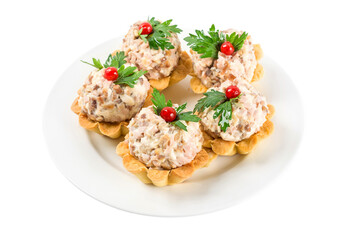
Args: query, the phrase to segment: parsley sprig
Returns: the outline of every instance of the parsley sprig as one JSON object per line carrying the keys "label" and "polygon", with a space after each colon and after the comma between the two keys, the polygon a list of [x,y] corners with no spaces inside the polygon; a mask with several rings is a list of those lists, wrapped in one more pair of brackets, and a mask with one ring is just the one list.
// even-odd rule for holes
{"label": "parsley sprig", "polygon": [[229,35],[226,35],[226,41],[229,41],[234,47],[235,51],[237,51],[241,49],[246,39],[247,39],[248,33],[244,32],[243,32],[240,37],[236,32],[234,32]]}
{"label": "parsley sprig", "polygon": [[178,25],[170,25],[172,21],[172,19],[168,20],[164,22],[157,21],[154,17],[148,19],[148,21],[151,25],[153,30],[151,34],[145,35],[141,35],[143,29],[141,28],[139,31],[139,35],[142,40],[146,43],[149,42],[150,49],[154,49],[158,50],[160,47],[162,50],[169,49],[174,49],[174,47],[168,38],[169,37],[170,37],[172,33],[180,33],[183,31],[176,26]]}
{"label": "parsley sprig", "polygon": [[104,68],[113,67],[117,68],[118,73],[118,77],[116,81],[114,81],[114,84],[125,84],[133,88],[139,78],[147,72],[142,70],[140,71],[134,71],[138,68],[130,66],[126,68],[124,64],[126,63],[125,59],[126,57],[123,51],[119,51],[121,52],[118,52],[113,56],[110,54],[104,64],[101,64],[101,61],[98,59],[92,58],[93,63],[91,63],[81,60],[81,62],[88,64],[100,70]]}
{"label": "parsley sprig", "polygon": [[241,49],[248,35],[246,32],[243,32],[241,36],[240,36],[235,32],[229,35],[223,33],[216,29],[213,23],[208,32],[208,35],[205,34],[203,30],[195,30],[195,34],[189,34],[189,36],[184,38],[190,48],[199,54],[201,54],[200,58],[209,58],[218,59],[218,53],[223,42],[228,41],[234,46],[235,52]]}
{"label": "parsley sprig", "polygon": [[[185,110],[187,103],[185,103],[177,107],[175,107],[176,115],[176,119],[169,124],[171,124],[178,127],[183,130],[187,131],[187,126],[181,121],[192,122],[199,122],[200,118],[192,113],[191,111],[187,112],[182,112]],[[165,96],[162,94],[156,89],[155,88],[152,95],[152,99],[154,111],[157,115],[160,115],[161,110],[166,107],[172,107],[173,105],[171,101],[171,100],[166,101]]]}
{"label": "parsley sprig", "polygon": [[229,99],[227,98],[225,93],[213,90],[212,88],[211,91],[204,93],[205,97],[200,99],[196,105],[193,111],[194,113],[197,112],[202,112],[207,108],[213,108],[214,110],[213,119],[220,117],[218,124],[223,132],[226,132],[227,128],[231,125],[229,123],[232,118],[232,105],[233,103],[238,101],[242,94],[235,98]]}
{"label": "parsley sprig", "polygon": [[193,111],[196,112],[196,111],[201,112],[210,107],[214,107],[220,103],[224,102],[227,98],[226,99],[226,94],[222,92],[216,91],[213,89],[212,88],[210,92],[205,92],[204,94],[206,97],[200,99],[196,105]]}

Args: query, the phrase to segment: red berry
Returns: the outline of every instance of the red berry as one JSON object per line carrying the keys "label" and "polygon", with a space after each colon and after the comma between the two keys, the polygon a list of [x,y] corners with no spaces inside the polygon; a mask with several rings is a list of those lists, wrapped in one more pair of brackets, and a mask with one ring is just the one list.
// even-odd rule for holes
{"label": "red berry", "polygon": [[229,99],[235,98],[239,96],[241,92],[240,91],[238,87],[233,85],[232,85],[226,88],[226,97]]}
{"label": "red berry", "polygon": [[161,110],[160,115],[166,122],[171,122],[175,120],[176,116],[176,112],[174,108],[170,107],[166,107]]}
{"label": "red berry", "polygon": [[233,46],[230,42],[227,41],[225,42],[221,45],[221,52],[227,55],[231,55],[234,51],[234,47]]}
{"label": "red berry", "polygon": [[104,78],[110,81],[115,81],[118,77],[118,73],[117,68],[113,67],[109,67],[107,68],[106,68],[103,77],[104,75]]}
{"label": "red berry", "polygon": [[151,33],[153,31],[152,28],[151,24],[147,22],[143,22],[145,23],[140,24],[139,29],[143,29],[141,33],[141,35],[147,35]]}

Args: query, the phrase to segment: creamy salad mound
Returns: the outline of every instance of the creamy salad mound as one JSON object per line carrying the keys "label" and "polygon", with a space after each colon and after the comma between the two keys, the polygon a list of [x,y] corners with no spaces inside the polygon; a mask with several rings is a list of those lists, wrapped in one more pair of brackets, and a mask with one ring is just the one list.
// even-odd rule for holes
{"label": "creamy salad mound", "polygon": [[176,33],[172,33],[170,37],[167,37],[175,48],[162,50],[161,48],[157,49],[150,49],[148,41],[146,44],[139,36],[139,27],[142,22],[143,21],[139,21],[133,24],[123,40],[123,43],[120,48],[124,52],[127,57],[127,62],[131,63],[138,67],[140,70],[144,70],[149,71],[144,75],[149,79],[158,79],[168,77],[177,65],[179,60],[181,49],[180,42]]}
{"label": "creamy salad mound", "polygon": [[[242,47],[239,51],[235,51],[232,55],[227,55],[219,51],[218,54],[218,59],[206,58],[200,58],[200,55],[194,51],[191,51],[192,55],[193,66],[194,72],[201,81],[203,85],[209,88],[214,86],[218,86],[223,82],[227,80],[232,80],[237,79],[244,80],[248,82],[252,80],[257,63],[255,56],[254,50],[250,36],[248,36],[244,43]],[[240,37],[243,32],[230,29],[222,32],[229,35],[235,31]]]}
{"label": "creamy salad mound", "polygon": [[238,101],[232,104],[232,118],[230,121],[230,125],[226,130],[226,132],[222,132],[218,123],[220,117],[213,119],[214,111],[211,107],[198,114],[201,119],[201,123],[207,133],[214,137],[219,137],[227,141],[233,141],[238,142],[249,137],[260,130],[261,126],[266,122],[266,117],[269,111],[265,97],[259,92],[248,82],[237,79],[233,81],[229,80],[222,83],[220,86],[211,88],[207,91],[213,89],[221,92],[225,92],[226,88],[232,85],[236,85],[240,90],[242,95],[240,97]]}
{"label": "creamy salad mound", "polygon": [[192,161],[202,148],[203,138],[198,122],[187,122],[187,132],[165,121],[162,117],[155,114],[152,106],[144,108],[130,121],[128,140],[130,153],[149,168],[164,169],[171,169],[180,167]]}
{"label": "creamy salad mound", "polygon": [[[139,112],[143,105],[148,94],[150,84],[145,76],[141,76],[137,81],[133,89],[125,84],[118,85],[104,78],[104,68],[100,70],[95,70],[91,72],[80,90],[80,94],[78,102],[81,108],[81,112],[87,115],[89,119],[100,122],[104,122],[117,123],[131,119],[135,114]],[[128,64],[124,65],[128,67]]]}

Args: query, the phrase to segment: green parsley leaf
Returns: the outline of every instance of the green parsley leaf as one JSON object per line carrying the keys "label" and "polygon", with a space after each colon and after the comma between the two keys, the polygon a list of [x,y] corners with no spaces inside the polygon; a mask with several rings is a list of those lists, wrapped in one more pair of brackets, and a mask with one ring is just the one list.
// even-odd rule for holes
{"label": "green parsley leaf", "polygon": [[216,30],[214,24],[209,28],[208,34],[210,35],[206,35],[203,30],[195,30],[196,35],[192,34],[189,34],[189,36],[184,38],[190,48],[199,54],[201,54],[200,58],[210,58],[217,59],[221,44],[225,41],[225,36],[224,34],[219,32],[219,30]]}
{"label": "green parsley leaf", "polygon": [[166,102],[165,96],[158,91],[158,90],[154,88],[152,96],[152,99],[151,99],[154,105],[154,109],[155,113],[159,115],[161,111],[164,107],[172,107],[172,103],[171,100],[169,100]]}
{"label": "green parsley leaf", "polygon": [[195,115],[190,112],[179,113],[177,112],[178,113],[175,121],[174,121],[170,123],[186,131],[187,131],[187,126],[180,121],[195,122],[199,122],[200,120],[200,118],[199,117]]}
{"label": "green parsley leaf", "polygon": [[199,122],[200,120],[201,119],[197,116],[193,114],[190,111],[188,112],[181,113],[177,115],[178,120],[181,120],[193,122]]}
{"label": "green parsley leaf", "polygon": [[155,25],[156,26],[160,24],[160,21],[155,20],[155,17],[151,17],[153,18],[148,18],[148,21],[152,27],[153,29]]}
{"label": "green parsley leaf", "polygon": [[235,98],[230,99],[229,101],[232,103],[234,103],[238,101],[243,94],[242,92],[240,95]]}
{"label": "green parsley leaf", "polygon": [[174,121],[170,123],[173,125],[179,127],[179,128],[184,130],[187,131],[187,126],[181,122],[179,121]]}
{"label": "green parsley leaf", "polygon": [[214,107],[219,104],[227,100],[226,95],[226,94],[222,92],[216,91],[214,89],[210,89],[212,90],[203,94],[207,97],[205,97],[200,99],[195,106],[195,107],[193,111],[195,113],[196,111],[201,112],[205,109],[209,107]]}
{"label": "green parsley leaf", "polygon": [[177,113],[178,114],[179,114],[186,108],[187,104],[186,102],[185,104],[178,106],[180,107],[175,108],[175,110]]}
{"label": "green parsley leaf", "polygon": [[170,37],[172,33],[180,33],[183,31],[176,26],[178,25],[170,25],[172,21],[172,19],[166,21],[161,23],[158,21],[153,17],[154,18],[148,19],[148,21],[151,25],[153,29],[152,33],[148,35],[141,35],[142,31],[142,29],[140,29],[139,34],[140,38],[146,43],[149,42],[149,47],[152,49],[156,49],[157,51],[160,47],[162,50],[169,49],[174,49],[174,47],[168,38],[169,37]]}
{"label": "green parsley leaf", "polygon": [[140,38],[146,43],[149,41],[145,38],[149,35],[140,35]]}
{"label": "green parsley leaf", "polygon": [[226,35],[226,41],[229,41],[233,46],[235,50],[236,51],[240,50],[242,47],[248,35],[249,34],[245,32],[244,31],[240,37],[236,32],[234,32],[230,35]]}
{"label": "green parsley leaf", "polygon": [[119,68],[124,64],[126,63],[125,58],[125,54],[122,50],[121,52],[116,52],[116,53],[113,57],[110,53],[107,59],[104,64],[105,69],[106,68],[111,67]]}
{"label": "green parsley leaf", "polygon": [[[148,71],[142,71],[144,70],[134,72],[133,70],[137,68],[135,67],[126,67],[121,73],[120,68],[118,71],[119,75],[118,79],[113,83],[118,85],[123,84],[125,84],[132,88],[134,87],[138,79],[146,73]],[[120,77],[120,75],[122,76],[124,77]],[[125,73],[127,74],[124,74]]]}
{"label": "green parsley leaf", "polygon": [[170,37],[171,35],[171,33],[180,33],[183,31],[176,26],[178,25],[170,25],[172,21],[172,19],[170,19],[168,20],[163,22],[155,25],[155,27],[153,29],[155,28],[155,31],[162,32],[166,37]]}
{"label": "green parsley leaf", "polygon": [[158,50],[159,48],[159,46],[162,50],[169,49],[174,49],[174,47],[169,40],[170,39],[165,38],[165,36],[163,33],[159,32],[154,32],[150,34],[147,40],[148,40],[150,48],[153,49]]}
{"label": "green parsley leaf", "polygon": [[92,66],[99,69],[100,71],[103,67],[103,66],[100,61],[99,59],[92,58],[93,62],[93,64],[89,63],[85,61],[81,60],[80,61],[84,63]]}
{"label": "green parsley leaf", "polygon": [[215,111],[214,115],[213,116],[214,119],[218,118],[220,115],[220,119],[218,123],[218,124],[223,132],[226,132],[226,129],[230,126],[229,122],[232,118],[232,106],[231,101],[227,101],[219,105],[214,109]]}
{"label": "green parsley leaf", "polygon": [[132,66],[130,66],[126,68],[125,67],[123,64],[118,70],[119,77],[122,78],[130,76],[137,68]]}

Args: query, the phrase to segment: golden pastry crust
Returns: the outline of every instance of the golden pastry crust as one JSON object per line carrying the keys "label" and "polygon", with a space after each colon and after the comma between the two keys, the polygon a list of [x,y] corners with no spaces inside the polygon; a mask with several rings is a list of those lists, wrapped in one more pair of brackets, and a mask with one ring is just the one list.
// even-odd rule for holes
{"label": "golden pastry crust", "polygon": [[[190,86],[193,92],[197,94],[201,94],[206,92],[209,89],[204,85],[203,85],[201,81],[193,72],[191,72],[188,74],[192,76],[192,79],[190,81]],[[251,82],[254,82],[260,80],[264,75],[264,70],[262,65],[258,63],[254,71],[254,74],[252,79]],[[264,56],[263,51],[260,45],[261,44],[254,44],[253,46],[256,59],[258,61]]]}
{"label": "golden pastry crust", "polygon": [[182,52],[180,55],[179,63],[178,64],[174,71],[171,73],[170,78],[169,86],[170,86],[186,78],[188,74],[192,71],[192,62],[190,57],[186,51],[182,51]]}
{"label": "golden pastry crust", "polygon": [[254,52],[256,60],[258,61],[263,58],[264,54],[262,49],[260,45],[261,44],[253,44]]}
{"label": "golden pastry crust", "polygon": [[143,183],[148,184],[152,184],[158,187],[162,187],[168,185],[172,185],[180,183],[191,177],[194,172],[198,169],[208,166],[212,160],[218,156],[215,153],[208,149],[206,150],[202,149],[195,157],[191,162],[178,168],[167,170],[152,169],[147,167],[135,157],[130,154],[128,143],[125,141],[119,143],[116,149],[116,153],[123,158],[123,164],[126,169],[140,179]]}
{"label": "golden pastry crust", "polygon": [[[71,106],[71,110],[76,114],[79,116],[79,122],[80,126],[86,129],[111,138],[118,138],[121,136],[125,136],[128,132],[128,127],[127,129],[128,122],[112,123],[99,122],[91,120],[86,116],[86,114],[81,113],[81,108],[78,103],[79,95],[74,101]],[[143,108],[152,105],[151,97],[152,95],[153,89],[150,87],[147,98],[145,100]]]}
{"label": "golden pastry crust", "polygon": [[199,94],[205,93],[208,89],[205,85],[203,85],[200,79],[195,76],[193,76],[190,81],[190,86],[194,93]]}
{"label": "golden pastry crust", "polygon": [[160,92],[167,88],[169,85],[170,79],[170,75],[169,77],[158,79],[157,80],[151,79],[149,80],[150,86],[160,91]]}
{"label": "golden pastry crust", "polygon": [[258,63],[255,69],[253,77],[251,81],[251,83],[254,82],[258,81],[263,78],[264,74],[264,70],[262,65]]}
{"label": "golden pastry crust", "polygon": [[[174,69],[170,75],[170,76],[158,79],[149,79],[149,82],[152,88],[156,88],[157,90],[161,91],[174,84],[186,78],[186,77],[192,70],[192,62],[190,57],[187,52],[183,51],[182,51],[180,55],[180,58],[178,64],[175,69]],[[112,53],[112,55],[113,55],[120,51],[121,50],[117,50]]]}
{"label": "golden pastry crust", "polygon": [[267,120],[260,129],[259,131],[248,138],[243,140],[239,142],[230,141],[226,141],[220,138],[214,138],[209,135],[203,131],[203,135],[204,139],[203,147],[206,148],[212,149],[213,152],[218,155],[231,156],[237,153],[242,154],[246,154],[250,153],[261,140],[267,137],[272,133],[274,129],[274,125],[270,120],[274,114],[275,110],[274,106],[268,105],[269,110],[269,114],[266,116]]}
{"label": "golden pastry crust", "polygon": [[173,71],[170,76],[164,78],[158,79],[151,79],[149,80],[150,84],[153,88],[155,88],[160,91],[161,91],[174,84],[186,78],[186,77],[190,72],[192,68],[192,64],[190,56],[184,51],[182,51],[180,55],[179,63]]}

